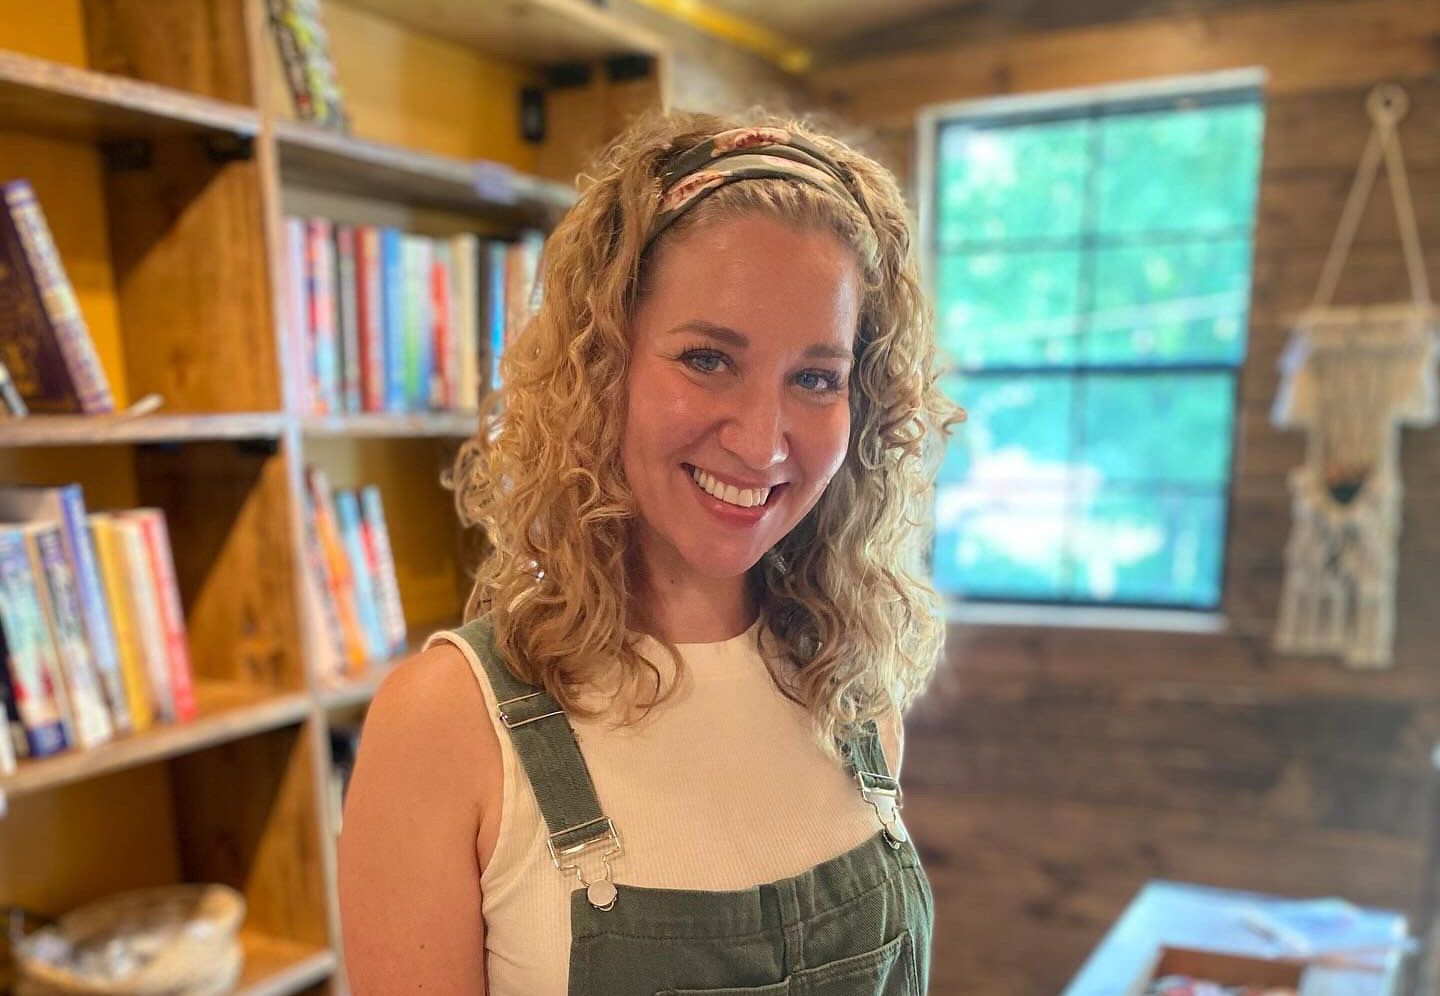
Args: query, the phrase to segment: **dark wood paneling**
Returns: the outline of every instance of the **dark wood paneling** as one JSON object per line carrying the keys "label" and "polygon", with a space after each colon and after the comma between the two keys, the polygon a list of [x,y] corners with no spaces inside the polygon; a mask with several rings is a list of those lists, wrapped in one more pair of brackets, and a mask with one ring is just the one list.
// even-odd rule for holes
{"label": "dark wood paneling", "polygon": [[[1276,366],[1296,315],[1310,300],[1369,128],[1362,111],[1366,86],[1271,97],[1259,202],[1249,352],[1241,376],[1235,483],[1226,560],[1223,633],[1190,634],[957,624],[951,627],[945,663],[928,694],[908,716],[904,770],[908,818],[936,890],[939,928],[932,993],[1058,993],[1146,879],[1157,877],[1295,895],[1331,895],[1418,914],[1430,821],[1430,753],[1440,727],[1440,429],[1404,430],[1401,446],[1405,490],[1393,669],[1377,672],[1349,671],[1334,660],[1278,654],[1271,647],[1291,518],[1286,478],[1304,456],[1304,434],[1271,426],[1269,412],[1280,380]],[[1404,301],[1409,292],[1387,185],[1381,181],[1372,194],[1336,304]],[[1411,85],[1412,115],[1402,132],[1433,287],[1440,280],[1440,78]]]}

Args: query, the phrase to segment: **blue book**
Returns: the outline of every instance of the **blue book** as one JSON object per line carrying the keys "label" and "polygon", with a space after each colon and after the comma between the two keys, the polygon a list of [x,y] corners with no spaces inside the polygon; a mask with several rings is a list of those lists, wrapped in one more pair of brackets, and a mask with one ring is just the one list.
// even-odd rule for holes
{"label": "blue book", "polygon": [[85,639],[116,731],[127,732],[133,728],[128,699],[124,687],[106,592],[102,582],[87,520],[81,484],[71,484],[62,487],[8,486],[0,489],[0,521],[23,522],[34,521],[53,522],[61,524],[64,557],[73,574]]}
{"label": "blue book", "polygon": [[59,753],[68,747],[64,716],[55,683],[60,680],[59,667],[54,655],[54,644],[47,627],[22,527],[0,527],[0,626],[4,627],[6,662],[17,711],[24,728],[29,757],[37,758]]}
{"label": "blue book", "polygon": [[385,411],[400,412],[406,408],[403,336],[405,320],[404,272],[402,252],[402,234],[394,228],[383,228],[380,235],[383,309],[382,335],[385,388]]}
{"label": "blue book", "polygon": [[342,538],[354,582],[355,600],[367,648],[367,654],[371,661],[381,661],[389,656],[389,642],[385,636],[379,615],[374,576],[365,553],[358,498],[353,490],[345,489],[334,492],[334,502]]}
{"label": "blue book", "polygon": [[501,387],[500,362],[504,348],[506,319],[505,296],[507,245],[503,241],[491,240],[486,245],[488,259],[488,290],[487,297],[488,313],[485,317],[489,327],[489,334],[491,369],[491,383],[494,389]]}

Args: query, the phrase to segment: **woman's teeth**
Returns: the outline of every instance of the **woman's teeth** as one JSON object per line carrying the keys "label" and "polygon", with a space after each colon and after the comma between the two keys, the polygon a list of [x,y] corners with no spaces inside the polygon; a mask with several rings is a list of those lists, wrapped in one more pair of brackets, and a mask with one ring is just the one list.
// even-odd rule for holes
{"label": "woman's teeth", "polygon": [[732,485],[722,484],[706,471],[692,467],[690,471],[692,477],[705,492],[726,503],[740,507],[752,507],[765,504],[772,488],[738,489]]}

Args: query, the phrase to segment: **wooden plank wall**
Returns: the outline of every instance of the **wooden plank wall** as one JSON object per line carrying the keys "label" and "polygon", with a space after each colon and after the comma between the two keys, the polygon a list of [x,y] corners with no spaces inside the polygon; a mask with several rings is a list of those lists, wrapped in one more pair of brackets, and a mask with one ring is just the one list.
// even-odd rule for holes
{"label": "wooden plank wall", "polygon": [[[1111,630],[986,626],[954,627],[936,684],[907,719],[906,815],[938,897],[932,993],[1047,994],[1059,993],[1146,879],[1164,878],[1297,895],[1332,895],[1417,913],[1426,876],[1431,751],[1440,730],[1440,429],[1406,430],[1402,442],[1405,492],[1394,668],[1382,673],[1351,673],[1332,661],[1275,654],[1268,644],[1278,606],[1290,514],[1284,476],[1303,456],[1302,436],[1273,429],[1267,421],[1289,318],[1309,300],[1368,131],[1362,105],[1370,80],[1354,69],[1336,69],[1333,85],[1321,74],[1272,76],[1257,227],[1249,354],[1242,373],[1242,410],[1225,584],[1225,633],[1182,635]],[[1402,134],[1433,289],[1440,281],[1440,56],[1430,37],[1429,63],[1404,67],[1413,107]],[[1407,291],[1388,185],[1381,181],[1372,196],[1336,303],[1401,300]],[[885,110],[871,121],[871,142],[905,170],[914,125],[903,113],[905,94],[860,95]],[[1326,36],[1323,25],[1295,15],[1287,59],[1305,63],[1306,34]],[[1240,62],[1199,52],[1187,56],[1188,68],[1220,68]],[[1198,49],[1226,32],[1190,32]],[[1095,83],[1104,71],[1087,63],[1082,82]],[[1329,53],[1340,47],[1328,36],[1315,43]],[[1032,43],[1058,52],[1060,39]],[[834,85],[848,74],[842,66],[826,82]],[[984,95],[956,89],[946,99]]]}

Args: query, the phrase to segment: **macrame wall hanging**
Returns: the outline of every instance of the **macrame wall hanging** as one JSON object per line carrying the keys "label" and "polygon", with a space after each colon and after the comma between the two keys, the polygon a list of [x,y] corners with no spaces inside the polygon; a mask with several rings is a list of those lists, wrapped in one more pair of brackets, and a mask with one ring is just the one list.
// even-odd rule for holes
{"label": "macrame wall hanging", "polygon": [[[1396,128],[1409,104],[1403,89],[1383,85],[1371,92],[1366,106],[1374,125],[1345,205],[1311,306],[1301,313],[1280,363],[1283,378],[1271,415],[1275,426],[1301,428],[1309,434],[1305,462],[1289,475],[1293,517],[1275,645],[1280,651],[1339,656],[1349,667],[1388,668],[1392,659],[1397,548],[1401,527],[1400,426],[1433,426],[1437,419],[1436,365],[1440,352],[1440,319],[1430,297],[1416,223]],[[1342,308],[1330,304],[1382,157],[1390,185],[1412,294],[1409,302]]]}

